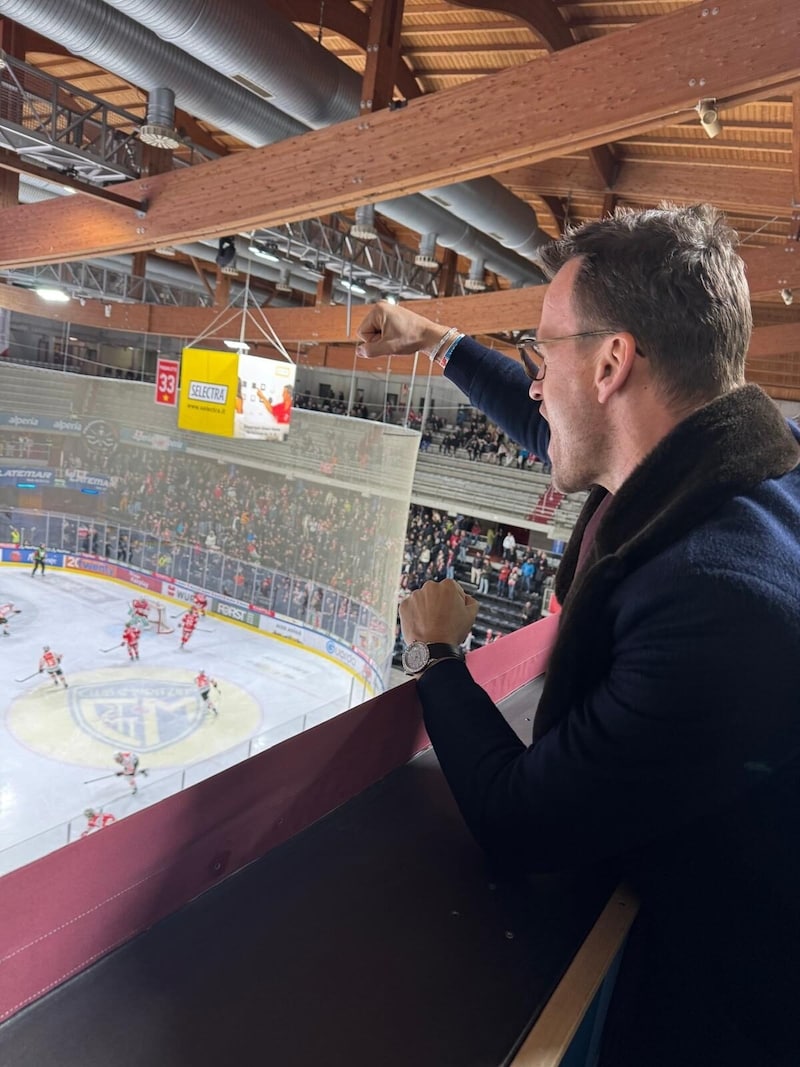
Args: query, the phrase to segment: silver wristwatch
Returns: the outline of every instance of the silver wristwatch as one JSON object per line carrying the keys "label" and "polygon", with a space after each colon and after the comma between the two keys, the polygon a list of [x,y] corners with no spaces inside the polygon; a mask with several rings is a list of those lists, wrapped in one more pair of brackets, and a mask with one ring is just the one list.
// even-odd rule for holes
{"label": "silver wristwatch", "polygon": [[405,648],[402,654],[402,665],[404,672],[410,675],[417,675],[424,671],[429,665],[435,661],[446,658],[464,659],[465,655],[462,649],[457,645],[442,643],[427,643],[419,641],[414,641]]}

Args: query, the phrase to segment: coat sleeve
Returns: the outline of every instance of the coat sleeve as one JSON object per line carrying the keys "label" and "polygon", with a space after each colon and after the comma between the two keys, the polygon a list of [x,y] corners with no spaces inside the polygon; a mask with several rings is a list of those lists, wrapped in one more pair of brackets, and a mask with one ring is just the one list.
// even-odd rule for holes
{"label": "coat sleeve", "polygon": [[[798,680],[796,645],[800,637],[784,620],[798,615],[790,603],[781,611],[778,589],[755,593],[735,576],[675,577],[647,598],[633,596],[633,605],[621,609],[614,623],[608,670],[536,745],[525,747],[461,661],[442,661],[420,678],[418,687],[428,733],[463,817],[480,844],[498,860],[538,872],[575,868],[643,846],[720,809],[777,770],[800,752],[800,722],[793,711]],[[749,663],[759,669],[740,670],[744,649]]]}
{"label": "coat sleeve", "polygon": [[480,409],[512,439],[541,458],[547,456],[550,436],[548,423],[540,415],[538,402],[531,400],[528,394],[530,383],[520,364],[496,351],[483,346],[466,336],[457,346],[445,370],[445,376],[464,392],[471,404]]}

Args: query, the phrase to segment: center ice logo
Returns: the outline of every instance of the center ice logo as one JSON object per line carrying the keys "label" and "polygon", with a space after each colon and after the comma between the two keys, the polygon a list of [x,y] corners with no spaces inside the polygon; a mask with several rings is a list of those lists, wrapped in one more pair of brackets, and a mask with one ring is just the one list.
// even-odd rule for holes
{"label": "center ice logo", "polygon": [[204,711],[197,698],[196,688],[191,683],[161,682],[132,679],[127,681],[83,684],[69,689],[69,707],[72,718],[82,730],[99,740],[117,746],[125,746],[142,753],[160,750],[182,740],[197,730],[204,722]]}

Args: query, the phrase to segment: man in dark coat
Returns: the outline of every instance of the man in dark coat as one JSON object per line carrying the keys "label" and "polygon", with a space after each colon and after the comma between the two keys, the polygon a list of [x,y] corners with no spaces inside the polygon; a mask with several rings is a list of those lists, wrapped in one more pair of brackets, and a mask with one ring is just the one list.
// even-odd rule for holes
{"label": "man in dark coat", "polygon": [[521,350],[528,377],[518,363],[402,308],[375,305],[361,326],[363,356],[424,350],[445,366],[445,374],[515,440],[552,461],[554,484],[563,492],[591,489],[557,576],[556,592],[563,608],[529,747],[521,743],[453,650],[474,620],[476,604],[455,582],[428,583],[400,606],[404,638],[411,644],[427,729],[456,800],[473,833],[494,859],[539,872],[610,865],[635,888],[642,904],[624,955],[603,1042],[602,1067],[788,1067],[799,1064],[800,834],[800,436],[759,388],[743,383],[752,323],[743,264],[716,212],[704,206],[624,214],[582,227],[545,250],[542,263],[552,282],[544,298],[539,331]]}

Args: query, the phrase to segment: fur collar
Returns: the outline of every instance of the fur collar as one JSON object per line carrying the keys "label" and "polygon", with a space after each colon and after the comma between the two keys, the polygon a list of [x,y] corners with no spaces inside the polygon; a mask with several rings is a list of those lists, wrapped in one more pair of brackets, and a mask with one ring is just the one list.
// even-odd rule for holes
{"label": "fur collar", "polygon": [[[608,506],[597,528],[595,542],[579,573],[575,574],[582,540],[588,522],[607,494],[604,488],[593,487],[567,546],[556,580],[556,594],[564,608],[534,726],[534,740],[558,722],[576,686],[580,687],[581,656],[586,654],[583,616],[595,617],[611,588],[630,572],[688,534],[733,497],[748,491],[766,479],[782,476],[800,463],[800,447],[781,412],[758,386],[746,385],[715,399],[680,422],[633,471]],[[575,680],[565,688],[563,676],[568,670]]]}

